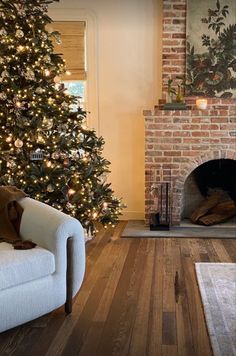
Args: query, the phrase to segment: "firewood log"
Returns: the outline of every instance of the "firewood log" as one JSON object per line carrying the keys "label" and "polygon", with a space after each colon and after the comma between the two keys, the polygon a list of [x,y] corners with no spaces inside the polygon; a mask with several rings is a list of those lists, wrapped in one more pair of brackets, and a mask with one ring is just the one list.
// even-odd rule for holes
{"label": "firewood log", "polygon": [[206,215],[209,210],[210,210],[219,203],[221,197],[221,193],[219,191],[215,191],[203,202],[201,204],[192,214],[190,218],[190,219],[192,223],[197,223],[197,222],[202,216]]}
{"label": "firewood log", "polygon": [[200,218],[198,221],[199,224],[209,226],[219,223],[222,223],[234,216],[236,215],[236,209],[233,210],[224,212],[223,212],[220,214],[215,213],[211,213]]}

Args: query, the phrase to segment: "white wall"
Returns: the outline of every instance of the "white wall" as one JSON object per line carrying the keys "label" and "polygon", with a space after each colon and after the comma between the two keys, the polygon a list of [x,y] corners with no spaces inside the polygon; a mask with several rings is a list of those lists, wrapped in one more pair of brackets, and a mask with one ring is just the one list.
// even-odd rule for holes
{"label": "white wall", "polygon": [[143,109],[152,109],[161,96],[161,0],[62,0],[50,7],[50,16],[56,20],[75,20],[85,17],[88,22],[88,75],[90,98],[89,96],[90,125],[96,128],[99,134],[105,138],[106,143],[104,151],[104,156],[111,161],[111,173],[109,177],[116,195],[122,197],[127,206],[123,216],[124,219],[142,219],[144,215],[144,121],[142,113]]}

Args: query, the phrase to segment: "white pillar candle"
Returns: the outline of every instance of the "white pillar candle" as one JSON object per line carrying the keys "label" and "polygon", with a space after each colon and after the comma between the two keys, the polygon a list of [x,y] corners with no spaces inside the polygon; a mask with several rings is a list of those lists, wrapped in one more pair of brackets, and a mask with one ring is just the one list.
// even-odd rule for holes
{"label": "white pillar candle", "polygon": [[196,105],[198,109],[202,109],[203,110],[207,108],[207,99],[197,99],[196,101]]}

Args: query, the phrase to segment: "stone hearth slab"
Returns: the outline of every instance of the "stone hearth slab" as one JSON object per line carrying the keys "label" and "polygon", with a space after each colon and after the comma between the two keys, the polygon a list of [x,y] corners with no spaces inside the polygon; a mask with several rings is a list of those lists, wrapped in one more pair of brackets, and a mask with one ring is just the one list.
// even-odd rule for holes
{"label": "stone hearth slab", "polygon": [[185,221],[179,226],[174,226],[168,231],[150,231],[148,226],[145,226],[144,220],[130,220],[127,224],[121,235],[122,238],[129,237],[150,237],[154,238],[163,237],[189,238],[236,238],[236,224],[232,223],[219,224],[214,226],[207,227],[203,226],[197,226],[192,224]]}

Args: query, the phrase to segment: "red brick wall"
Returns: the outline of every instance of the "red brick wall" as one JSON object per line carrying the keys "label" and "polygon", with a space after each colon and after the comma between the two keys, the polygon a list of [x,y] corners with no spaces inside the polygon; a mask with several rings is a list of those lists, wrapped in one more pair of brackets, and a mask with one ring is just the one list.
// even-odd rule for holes
{"label": "red brick wall", "polygon": [[165,86],[169,78],[173,79],[178,75],[185,75],[185,63],[186,41],[186,0],[163,0],[163,52],[162,56],[163,60],[163,75],[162,73],[163,81],[163,98],[165,98],[164,91],[165,93]]}
{"label": "red brick wall", "polygon": [[236,104],[235,99],[228,100],[216,99],[208,99],[208,106],[207,110],[197,110],[195,107],[195,99],[188,99],[187,102],[190,109],[185,111],[169,111],[161,110],[157,108],[152,111],[145,111],[145,166],[146,188],[145,192],[146,222],[148,222],[150,210],[154,202],[150,189],[153,184],[160,182],[160,171],[162,170],[164,182],[171,182],[172,190],[172,220],[174,224],[180,223],[181,199],[185,180],[194,169],[203,163],[213,159],[227,158],[236,160]]}

